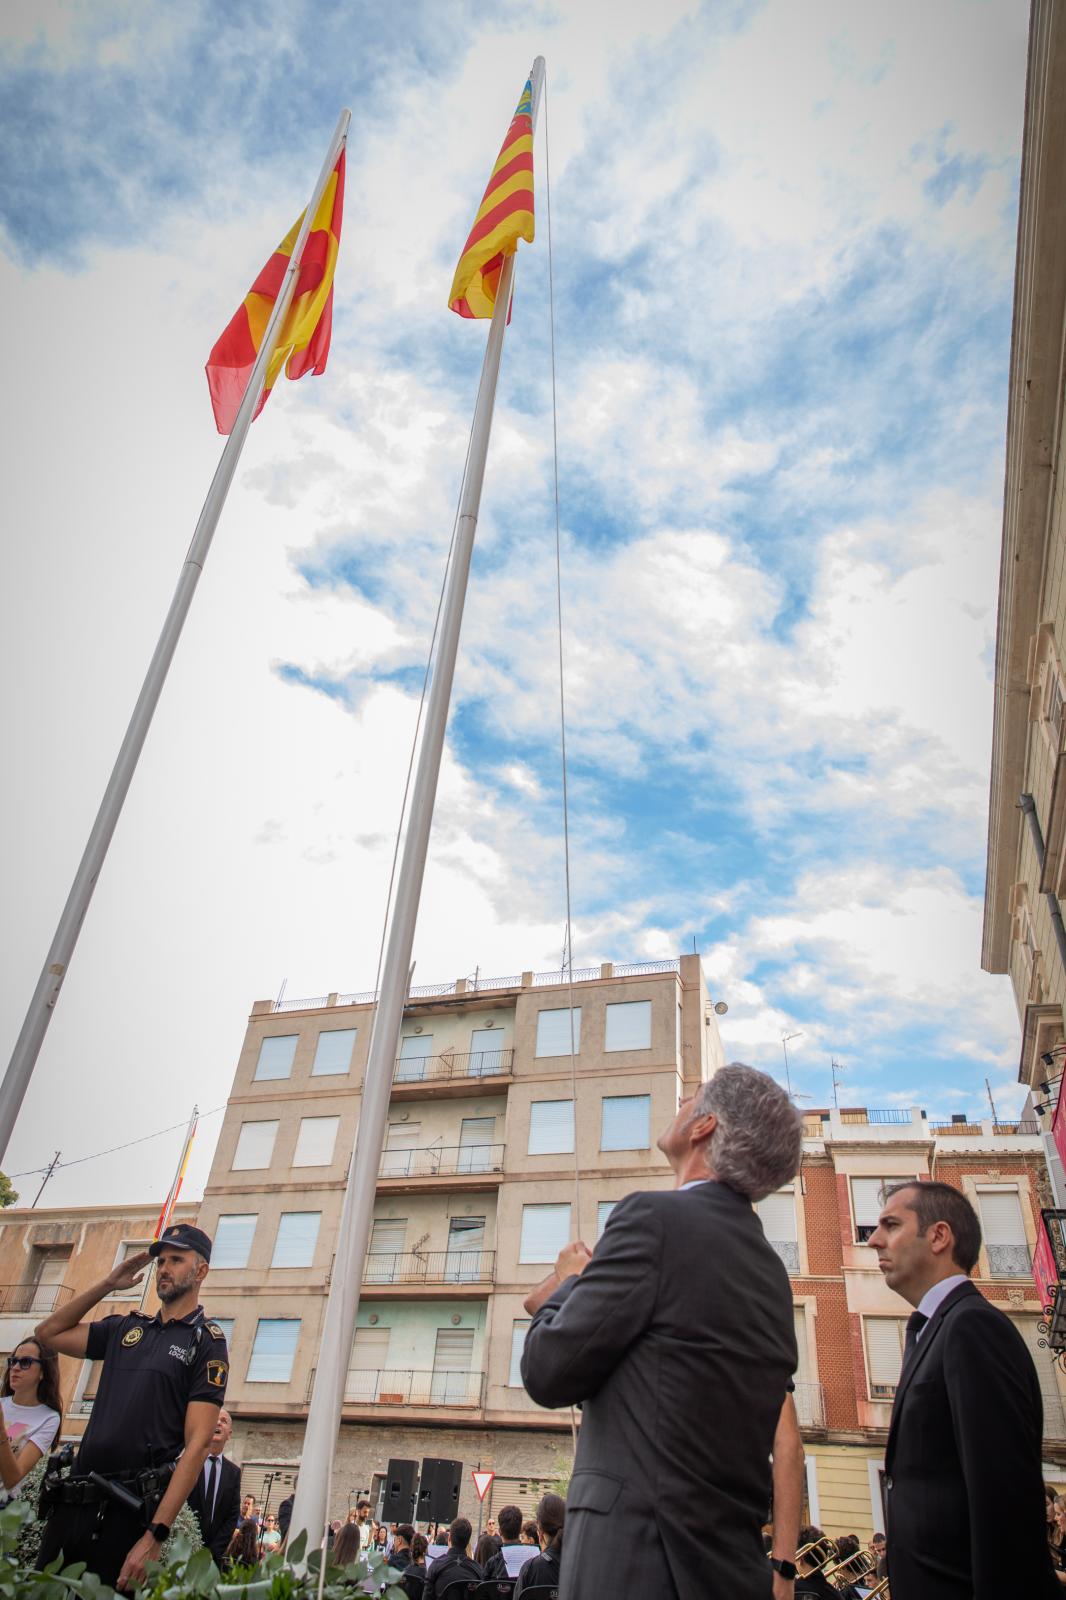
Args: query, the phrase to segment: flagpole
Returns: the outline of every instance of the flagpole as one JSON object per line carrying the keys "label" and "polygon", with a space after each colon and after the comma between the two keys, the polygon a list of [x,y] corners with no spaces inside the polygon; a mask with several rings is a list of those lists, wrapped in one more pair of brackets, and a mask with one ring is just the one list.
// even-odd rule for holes
{"label": "flagpole", "polygon": [[345,109],[341,114],[296,242],[237,416],[216,469],[158,641],[80,863],[0,1089],[0,1161],[4,1157],[66,974],[180,637],[261,394],[268,366],[292,298],[304,246],[320,201],[346,139],[351,113]]}
{"label": "flagpole", "polygon": [[[290,1545],[302,1529],[308,1532],[308,1551],[319,1548],[327,1516],[331,1465],[339,1431],[346,1378],[360,1301],[362,1267],[369,1237],[411,961],[412,948],[446,728],[464,604],[475,534],[516,258],[512,252],[503,262],[486,348],[471,431],[470,452],[460,498],[456,537],[442,612],[437,656],[427,703],[424,728],[364,1080],[358,1129],[344,1200],[290,1528]],[[531,122],[535,129],[544,74],[544,59],[538,56],[532,70]]]}
{"label": "flagpole", "polygon": [[[169,1225],[179,1197],[199,1119],[198,1106],[194,1105],[172,1183],[163,1204],[152,1238],[152,1242],[159,1239]],[[151,1282],[151,1274],[146,1272],[140,1300],[140,1310],[143,1311]]]}

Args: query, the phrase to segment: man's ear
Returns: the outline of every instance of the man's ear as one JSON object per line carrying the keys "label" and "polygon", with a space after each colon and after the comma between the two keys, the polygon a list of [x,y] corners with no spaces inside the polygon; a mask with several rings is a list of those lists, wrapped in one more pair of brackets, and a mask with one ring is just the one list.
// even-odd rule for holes
{"label": "man's ear", "polygon": [[708,1113],[695,1118],[688,1124],[687,1129],[691,1143],[696,1144],[708,1142],[719,1123],[715,1113]]}
{"label": "man's ear", "polygon": [[197,1286],[202,1284],[209,1270],[209,1263],[200,1257],[196,1271],[196,1278]]}

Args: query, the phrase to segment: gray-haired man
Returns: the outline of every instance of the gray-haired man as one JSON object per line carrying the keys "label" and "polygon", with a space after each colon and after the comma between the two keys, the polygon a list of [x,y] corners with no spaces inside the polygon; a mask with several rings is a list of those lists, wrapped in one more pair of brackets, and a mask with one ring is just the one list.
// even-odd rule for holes
{"label": "gray-haired man", "polygon": [[[766,1240],[752,1203],[791,1180],[799,1166],[801,1118],[783,1090],[767,1075],[736,1063],[721,1069],[682,1107],[658,1143],[676,1173],[676,1190],[633,1193],[615,1207],[594,1253],[579,1241],[561,1252],[554,1272],[525,1301],[532,1318],[522,1360],[523,1381],[532,1398],[546,1407],[583,1403],[583,1418],[568,1499],[560,1600],[600,1600],[605,1572],[624,1572],[627,1593],[656,1596],[656,1600],[704,1600],[710,1584],[742,1600],[766,1600],[771,1585],[761,1534],[768,1501],[769,1461],[797,1357],[787,1270]],[[792,1574],[788,1565],[774,1580],[779,1593]]]}

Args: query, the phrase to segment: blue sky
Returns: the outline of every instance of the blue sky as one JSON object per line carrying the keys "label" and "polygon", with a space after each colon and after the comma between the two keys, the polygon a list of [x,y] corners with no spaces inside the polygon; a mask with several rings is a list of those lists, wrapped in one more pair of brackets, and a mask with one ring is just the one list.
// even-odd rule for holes
{"label": "blue sky", "polygon": [[[140,1096],[224,1101],[248,1005],[288,980],[290,996],[371,982],[398,800],[485,336],[443,309],[452,269],[533,54],[548,58],[548,101],[538,132],[538,240],[521,252],[417,952],[422,980],[558,964],[563,929],[545,157],[550,152],[576,961],[703,952],[729,1054],[780,1071],[782,1032],[794,1032],[793,1081],[824,1105],[835,1053],[856,1103],[978,1110],[987,1073],[1003,1106],[1016,1105],[1017,1022],[1006,984],[978,972],[997,563],[1025,47],[1025,15],[1012,4],[728,4],[465,6],[450,3],[391,11],[352,5],[45,5],[5,22],[0,45],[0,119],[10,156],[0,190],[0,243],[22,404],[4,445],[17,525],[4,643],[13,758],[24,779],[7,801],[4,883],[25,919],[8,937],[0,997],[13,1039],[217,455],[201,366],[212,341],[303,203],[341,104],[354,110],[333,348],[326,377],[278,387],[254,435],[19,1130],[14,1165],[154,1126]],[[153,1145],[142,1161],[100,1166],[115,1194],[149,1180]]]}

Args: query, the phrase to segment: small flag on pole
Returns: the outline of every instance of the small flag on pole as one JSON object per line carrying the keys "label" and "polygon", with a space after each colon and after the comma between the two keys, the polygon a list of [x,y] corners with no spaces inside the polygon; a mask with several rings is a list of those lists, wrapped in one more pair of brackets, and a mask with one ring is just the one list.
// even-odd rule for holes
{"label": "small flag on pole", "polygon": [[[289,379],[297,379],[312,371],[319,376],[325,369],[332,329],[333,279],[339,248],[344,198],[345,154],[343,148],[322,197],[302,254],[295,291],[270,363],[255,415],[261,411],[283,366]],[[214,415],[219,434],[231,432],[274,305],[280,292],[303,218],[302,213],[264,268],[210,354],[206,369]]]}
{"label": "small flag on pole", "polygon": [[491,318],[504,257],[516,251],[519,238],[531,243],[534,237],[532,81],[527,81],[455,272],[449,298],[449,308],[466,318]]}
{"label": "small flag on pole", "polygon": [[153,1236],[153,1240],[159,1239],[170,1223],[177,1203],[188,1164],[194,1138],[198,1123],[198,1112],[194,1109],[186,1134],[176,1173],[160,1214]]}

